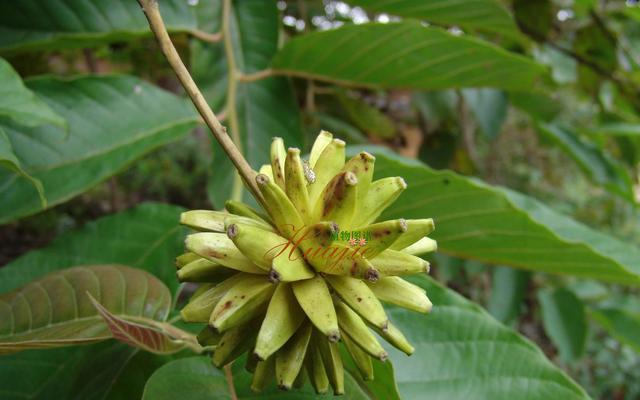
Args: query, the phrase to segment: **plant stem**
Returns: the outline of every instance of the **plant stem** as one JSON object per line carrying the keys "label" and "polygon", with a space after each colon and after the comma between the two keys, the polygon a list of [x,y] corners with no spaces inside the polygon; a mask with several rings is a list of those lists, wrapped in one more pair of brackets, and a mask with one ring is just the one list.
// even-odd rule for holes
{"label": "plant stem", "polygon": [[275,75],[271,69],[265,69],[263,70],[249,74],[238,74],[237,77],[240,82],[246,82],[244,83],[253,82],[270,77]]}
{"label": "plant stem", "polygon": [[138,0],[165,57],[198,111],[216,139],[230,159],[242,177],[245,183],[259,203],[264,204],[264,200],[255,181],[256,172],[251,167],[228,135],[225,127],[221,125],[192,78],[171,41],[160,13],[157,0]]}
{"label": "plant stem", "polygon": [[229,392],[232,400],[238,400],[237,395],[235,389],[233,378],[233,374],[231,368],[232,364],[231,363],[226,365],[223,368],[225,373],[225,377],[227,381],[228,387]]}
{"label": "plant stem", "polygon": [[[232,139],[238,148],[242,149],[238,116],[236,103],[238,79],[239,73],[236,64],[231,34],[231,9],[232,7],[231,0],[224,0],[223,5],[222,29],[224,48],[227,64],[228,78],[226,106],[227,113]],[[234,200],[242,200],[242,182],[239,175],[235,173],[234,182],[232,187],[231,198]]]}
{"label": "plant stem", "polygon": [[222,40],[222,34],[221,32],[211,33],[199,30],[193,30],[189,32],[192,36],[202,41],[210,43],[214,43],[218,42]]}

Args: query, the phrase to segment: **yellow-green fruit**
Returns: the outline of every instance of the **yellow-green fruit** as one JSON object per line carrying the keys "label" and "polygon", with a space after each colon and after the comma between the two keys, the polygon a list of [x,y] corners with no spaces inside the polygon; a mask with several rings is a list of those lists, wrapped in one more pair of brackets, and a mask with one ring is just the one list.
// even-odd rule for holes
{"label": "yellow-green fruit", "polygon": [[259,168],[254,181],[262,197],[263,212],[236,201],[227,201],[224,211],[195,210],[182,213],[181,222],[194,230],[185,241],[186,252],[175,259],[179,281],[201,284],[181,312],[184,321],[209,324],[197,336],[206,351],[212,351],[212,362],[220,368],[247,353],[246,369],[253,374],[251,389],[258,391],[273,383],[285,390],[300,388],[307,378],[317,393],[325,393],[332,387],[334,394],[344,394],[344,370],[340,347],[349,354],[365,379],[374,379],[372,357],[385,361],[387,354],[372,331],[405,353],[410,354],[415,350],[399,329],[388,320],[382,301],[422,313],[429,312],[432,306],[424,290],[398,276],[428,272],[430,264],[418,256],[437,250],[437,243],[426,236],[435,229],[431,218],[378,221],[378,216],[400,196],[407,186],[402,177],[387,177],[373,181],[375,157],[364,151],[345,161],[345,143],[323,130],[312,146],[308,160],[303,158],[299,149],[287,149],[282,139],[274,139],[269,150],[270,163]]}

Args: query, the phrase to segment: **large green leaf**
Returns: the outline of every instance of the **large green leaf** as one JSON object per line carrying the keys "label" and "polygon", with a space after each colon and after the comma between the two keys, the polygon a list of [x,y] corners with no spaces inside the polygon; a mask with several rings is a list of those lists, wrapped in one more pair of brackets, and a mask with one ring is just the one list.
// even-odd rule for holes
{"label": "large green leaf", "polygon": [[170,362],[157,370],[146,383],[143,394],[142,399],[152,400],[173,399],[177,397],[193,400],[198,400],[231,399],[224,373],[213,366],[210,357],[192,357]]}
{"label": "large green leaf", "polygon": [[[184,100],[161,90],[136,78],[124,76],[87,77],[68,80],[41,78],[30,81],[28,85],[56,111],[68,120],[69,132],[50,126],[27,128],[6,122],[5,131],[24,170],[32,176],[42,182],[49,205],[59,204],[87,190],[98,183],[121,170],[137,158],[157,147],[179,138],[195,126],[197,119],[192,107]],[[0,223],[37,212],[41,207],[35,190],[29,182],[8,171],[0,171]]]}
{"label": "large green leaf", "polygon": [[0,58],[0,81],[2,84],[0,87],[0,117],[6,117],[21,125],[28,126],[36,126],[46,124],[52,124],[65,127],[66,123],[63,117],[56,113],[44,102],[25,86],[17,72],[11,66],[6,60]]}
{"label": "large green leaf", "polygon": [[40,279],[33,281],[21,288],[0,296],[0,354],[24,350],[97,342],[112,337],[109,328],[92,303],[94,301],[101,303],[107,312],[121,318],[141,318],[162,321],[166,320],[171,304],[171,295],[165,285],[154,276],[142,270],[119,265],[94,265],[77,267],[51,273]]}
{"label": "large green leaf", "polygon": [[[293,147],[302,147],[301,121],[297,104],[291,84],[287,79],[278,76],[250,83],[238,83],[235,108],[237,112],[240,135],[240,148],[250,164],[257,169],[268,161],[269,149],[272,137],[277,136],[282,137],[287,145]],[[242,0],[233,2],[230,25],[235,61],[240,72],[247,74],[266,68],[277,50],[279,33],[279,14],[275,0]],[[194,43],[192,61],[194,78],[206,95],[209,102],[215,110],[221,110],[225,99],[228,80],[226,60],[223,44]],[[235,177],[235,168],[215,142],[214,164],[208,190],[215,207],[222,207],[232,192],[232,188]],[[198,11],[203,15],[203,29],[216,32],[221,26],[221,1],[207,1],[198,6]],[[232,115],[227,108],[227,119],[226,124],[232,134],[229,119]]]}
{"label": "large green leaf", "polygon": [[34,187],[37,192],[40,199],[40,203],[43,208],[47,205],[42,184],[39,180],[29,175],[22,167],[14,152],[10,140],[4,131],[0,126],[0,166],[3,166],[14,173],[30,182]]}
{"label": "large green leaf", "polygon": [[584,353],[586,345],[587,333],[587,324],[584,304],[568,289],[561,288],[557,289],[543,289],[538,292],[538,297],[541,307],[543,324],[546,332],[560,352],[560,357],[567,361],[574,361],[580,358]]}
{"label": "large green leaf", "polygon": [[384,140],[392,140],[396,135],[396,128],[391,118],[375,107],[358,98],[351,97],[346,91],[338,91],[335,97],[340,107],[349,119],[357,128],[373,137]]}
{"label": "large green leaf", "polygon": [[524,299],[526,295],[530,274],[526,271],[517,270],[505,267],[498,266],[493,269],[492,274],[491,292],[487,308],[491,315],[498,320],[508,325],[515,321],[520,314]]}
{"label": "large green leaf", "polygon": [[628,172],[623,165],[604,152],[605,151],[596,145],[581,138],[571,131],[552,124],[540,123],[537,126],[539,132],[565,151],[595,183],[603,186],[618,195],[635,204],[635,196],[633,188],[633,182]]}
{"label": "large green leaf", "polygon": [[589,315],[595,319],[611,336],[628,345],[636,351],[640,353],[640,300],[635,296],[630,294],[619,298],[614,298],[607,300],[598,305],[589,308]]}
{"label": "large green leaf", "polygon": [[461,92],[465,102],[473,115],[483,134],[489,139],[495,139],[500,132],[507,115],[508,101],[506,94],[502,91],[491,89],[466,89]]}
{"label": "large green leaf", "polygon": [[476,259],[487,263],[503,265],[557,274],[566,274],[634,285],[640,285],[640,251],[635,247],[589,228],[550,209],[536,200],[510,190],[488,185],[478,180],[461,176],[447,170],[436,171],[419,162],[402,158],[380,148],[369,148],[377,157],[375,171],[377,177],[398,175],[403,177],[409,186],[396,202],[383,214],[382,218],[418,218],[433,217],[436,225],[436,230],[432,235],[437,241],[441,252],[463,258]]}
{"label": "large green leaf", "polygon": [[337,29],[313,33],[297,37],[289,41],[275,57],[272,66],[277,73],[330,81],[343,84],[377,88],[390,88],[397,87],[433,90],[438,89],[474,87],[490,87],[529,90],[544,71],[543,67],[522,56],[511,53],[489,43],[465,36],[456,36],[436,27],[426,27],[415,21],[406,21],[398,23],[380,24],[347,25]]}
{"label": "large green leaf", "polygon": [[0,396],[5,400],[38,400],[59,399],[92,400],[103,399],[121,372],[122,366],[132,358],[136,350],[123,344],[113,341],[108,341],[80,347],[70,347],[41,350],[30,350],[11,355],[0,357],[0,373],[3,377],[0,381]]}
{"label": "large green leaf", "polygon": [[[129,40],[150,34],[147,22],[137,2],[128,0],[93,0],[88,2],[84,0],[22,0],[22,1],[0,1],[0,51],[15,51],[75,47],[85,47],[107,42]],[[186,0],[162,0],[160,3],[163,16],[169,31],[191,31],[195,29],[195,13]]]}
{"label": "large green leaf", "polygon": [[[81,264],[125,264],[144,269],[158,276],[174,293],[178,285],[172,259],[183,250],[184,229],[177,225],[182,208],[158,204],[144,204],[124,213],[103,218],[88,224],[82,228],[62,235],[47,247],[32,251],[10,263],[0,269],[0,292],[12,291],[50,272]],[[135,350],[129,346],[109,341],[105,343],[79,347],[31,351],[0,357],[0,396],[4,399],[104,399],[108,396],[121,399],[140,398],[142,387],[119,383],[128,377],[123,374],[136,374],[143,380],[157,366],[165,362],[167,358],[153,355],[135,356]],[[135,368],[128,367],[130,361],[135,363]]]}
{"label": "large green leaf", "polygon": [[462,1],[440,0],[349,0],[348,2],[374,12],[387,13],[407,18],[415,18],[438,24],[458,26],[467,29],[499,33],[509,37],[519,37],[520,33],[513,18],[501,2],[494,0],[472,0]]}
{"label": "large green leaf", "polygon": [[434,305],[433,311],[427,317],[397,308],[390,309],[388,314],[392,322],[401,329],[416,349],[415,353],[410,357],[390,348],[390,357],[396,369],[396,376],[402,397],[406,400],[419,399],[509,399],[545,400],[550,399],[588,399],[587,394],[558,368],[553,365],[535,345],[512,330],[499,323],[478,306],[445,288],[426,276],[417,276],[410,279],[426,290]]}

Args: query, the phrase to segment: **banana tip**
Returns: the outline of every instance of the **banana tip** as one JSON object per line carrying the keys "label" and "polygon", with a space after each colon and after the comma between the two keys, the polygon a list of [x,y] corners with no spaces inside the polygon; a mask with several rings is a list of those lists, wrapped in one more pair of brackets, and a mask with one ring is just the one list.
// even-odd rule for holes
{"label": "banana tip", "polygon": [[379,280],[380,276],[378,271],[377,270],[373,268],[369,268],[366,272],[365,275],[365,279],[371,282],[375,282]]}
{"label": "banana tip", "polygon": [[358,179],[356,175],[353,173],[349,171],[345,173],[344,178],[346,184],[350,186],[354,186],[358,183]]}
{"label": "banana tip", "polygon": [[271,269],[268,275],[268,280],[273,283],[277,283],[280,282],[281,278],[281,277],[280,273],[273,269]]}
{"label": "banana tip", "polygon": [[337,331],[332,331],[327,334],[327,337],[330,342],[335,343],[339,341],[340,339],[340,333]]}
{"label": "banana tip", "polygon": [[363,151],[359,153],[359,155],[362,160],[370,162],[375,161],[375,156],[365,151]]}
{"label": "banana tip", "polygon": [[178,270],[177,272],[176,270],[176,275],[177,279],[179,282],[183,282],[183,280],[181,276],[182,275],[181,272],[183,270]]}
{"label": "banana tip", "polygon": [[267,185],[269,182],[269,178],[267,175],[263,174],[258,174],[255,179],[257,184],[260,185]]}
{"label": "banana tip", "polygon": [[291,389],[291,385],[286,384],[282,383],[279,383],[278,386],[279,389],[283,391],[289,391]]}
{"label": "banana tip", "polygon": [[254,352],[253,355],[257,360],[261,361],[265,361],[266,359],[266,357],[264,357],[260,354],[258,352]]}
{"label": "banana tip", "polygon": [[404,218],[400,218],[402,219],[399,219],[399,223],[401,232],[406,232],[408,228],[408,226],[407,222]]}
{"label": "banana tip", "polygon": [[387,332],[388,330],[389,325],[389,321],[387,320],[385,320],[381,325],[380,323],[380,328],[383,332]]}
{"label": "banana tip", "polygon": [[238,227],[237,225],[232,223],[232,224],[229,225],[227,229],[227,236],[231,239],[235,238],[238,234]]}
{"label": "banana tip", "polygon": [[430,272],[430,263],[426,261],[423,260],[423,266],[425,273],[429,274],[428,273]]}

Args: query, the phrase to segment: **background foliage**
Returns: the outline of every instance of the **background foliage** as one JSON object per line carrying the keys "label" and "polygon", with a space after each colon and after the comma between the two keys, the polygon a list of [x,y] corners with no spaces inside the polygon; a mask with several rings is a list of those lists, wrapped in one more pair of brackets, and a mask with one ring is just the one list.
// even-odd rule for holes
{"label": "background foliage", "polygon": [[[418,349],[411,358],[388,348],[393,363],[376,363],[376,381],[365,383],[348,363],[348,398],[633,399],[640,397],[640,300],[640,259],[637,203],[640,145],[640,8],[631,1],[599,0],[353,0],[344,2],[324,0],[159,0],[160,8],[175,43],[206,98],[254,168],[265,162],[271,136],[282,136],[287,145],[305,150],[320,129],[329,130],[349,143],[352,153],[364,148],[376,155],[376,175],[402,175],[410,186],[385,217],[434,217],[439,248],[430,277],[418,277],[413,281],[427,290],[435,309],[426,317],[391,308],[388,313]],[[188,288],[177,285],[172,259],[181,252],[185,231],[176,224],[183,208],[220,208],[228,197],[248,199],[223,151],[211,141],[152,38],[140,7],[135,0],[33,0],[0,3],[0,266],[0,396],[7,399],[92,399],[233,398],[227,380],[198,349],[189,330],[174,317]],[[249,392],[242,361],[233,365],[237,398],[316,398],[310,387],[284,395],[273,388],[258,396]],[[101,318],[79,290],[97,295],[103,286]],[[151,297],[159,307],[154,312],[135,308]],[[124,341],[106,340],[112,334]]]}

